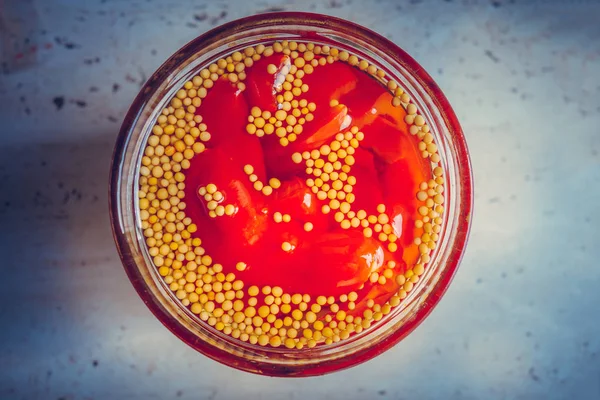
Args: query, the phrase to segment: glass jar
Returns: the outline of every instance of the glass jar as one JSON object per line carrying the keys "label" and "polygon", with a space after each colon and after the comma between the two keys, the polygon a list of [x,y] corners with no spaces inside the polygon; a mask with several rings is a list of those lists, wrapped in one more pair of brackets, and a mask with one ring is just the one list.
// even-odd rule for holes
{"label": "glass jar", "polygon": [[[472,178],[469,156],[462,130],[448,101],[433,80],[418,63],[396,45],[372,31],[342,19],[317,14],[289,12],[258,15],[236,20],[216,28],[193,40],[168,59],[148,80],[134,101],[125,118],[114,151],[110,181],[110,212],[114,237],[125,269],[138,294],[158,319],[185,343],[211,358],[232,367],[255,373],[276,376],[307,376],[323,374],[350,367],[370,359],[392,347],[415,329],[434,308],[448,287],[460,262],[468,238],[472,205]],[[444,221],[440,240],[420,280],[399,306],[370,328],[345,340],[329,345],[300,349],[263,347],[237,340],[210,327],[180,303],[160,277],[149,256],[140,223],[137,193],[139,169],[144,147],[159,112],[182,85],[198,71],[222,56],[249,46],[270,43],[276,40],[307,40],[319,44],[328,44],[357,55],[382,69],[409,94],[428,123],[437,144],[446,181]]]}

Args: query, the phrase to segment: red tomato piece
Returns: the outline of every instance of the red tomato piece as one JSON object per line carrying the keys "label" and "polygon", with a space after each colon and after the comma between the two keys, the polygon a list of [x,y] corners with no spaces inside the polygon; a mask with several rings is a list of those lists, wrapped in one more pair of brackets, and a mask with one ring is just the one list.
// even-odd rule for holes
{"label": "red tomato piece", "polygon": [[416,197],[420,183],[431,179],[431,167],[427,168],[428,161],[422,158],[414,145],[403,150],[402,157],[392,164],[385,166],[380,176],[380,184],[384,191],[384,196],[386,203],[391,210],[390,218],[394,221],[395,230],[400,231],[399,243],[404,249],[404,261],[409,265],[414,265],[419,256],[417,246],[412,243],[415,236],[420,235],[423,230],[414,228],[414,223],[419,216],[418,211],[419,202]]}
{"label": "red tomato piece", "polygon": [[354,119],[352,124],[360,127],[359,120],[365,116],[372,115],[372,110],[376,103],[382,92],[382,85],[370,76],[363,72],[353,69],[353,72],[356,77],[357,83],[354,89],[342,94],[339,98],[339,102],[349,108],[348,114]]}
{"label": "red tomato piece", "polygon": [[274,207],[275,203],[282,210],[278,210],[289,214],[293,217],[303,218],[304,217],[314,215],[320,210],[317,199],[303,179],[297,177],[287,181],[283,182],[280,188],[275,191],[275,200],[272,204]]}
{"label": "red tomato piece", "polygon": [[340,132],[345,125],[349,126],[348,117],[348,108],[344,105],[338,105],[333,107],[328,107],[325,111],[317,113],[319,115],[312,121],[306,123],[302,138],[304,143],[311,146],[312,148],[316,148],[320,146]]}
{"label": "red tomato piece", "polygon": [[357,88],[358,79],[349,66],[339,62],[315,67],[313,73],[304,76],[303,81],[310,88],[306,94],[306,99],[310,102],[314,102],[317,106],[317,113],[321,109],[328,107],[332,99],[338,100],[345,94]]}
{"label": "red tomato piece", "polygon": [[[244,92],[251,108],[255,106],[264,111],[276,112],[277,108],[275,84],[278,79],[281,80],[280,76],[285,77],[286,70],[291,64],[290,57],[282,54],[275,54],[268,57],[264,57],[254,63],[252,67],[247,69],[245,83],[247,88]],[[274,73],[270,73],[267,67],[271,64],[275,65],[278,70]]]}
{"label": "red tomato piece", "polygon": [[378,242],[370,238],[365,238],[361,232],[356,230],[345,230],[339,229],[314,238],[306,249],[310,252],[308,256],[314,266],[326,266],[327,270],[316,268],[318,272],[315,276],[323,279],[324,286],[331,286],[331,290],[335,289],[339,292],[355,290],[367,280],[370,272],[377,269],[384,263],[384,250]]}
{"label": "red tomato piece", "polygon": [[247,120],[249,113],[249,108],[244,97],[237,88],[226,80],[220,78],[210,90],[208,95],[197,110],[196,114],[201,115],[211,137],[206,143],[207,148],[218,148],[221,152],[222,156],[227,158],[232,164],[241,169],[246,164],[252,165],[259,179],[264,180],[266,175],[264,165],[262,148],[258,137],[246,133]]}
{"label": "red tomato piece", "polygon": [[416,146],[415,140],[408,132],[408,128],[404,120],[406,113],[402,107],[393,107],[391,104],[391,95],[387,93],[380,97],[374,105],[372,109],[378,111],[374,114],[366,114],[360,121],[365,138],[361,144],[372,151],[388,163],[392,163],[404,157],[406,153],[412,151]]}
{"label": "red tomato piece", "polygon": [[[259,242],[265,231],[267,217],[262,211],[265,207],[265,201],[264,196],[253,188],[245,173],[236,164],[231,161],[221,149],[209,149],[193,158],[190,169],[186,171],[185,192],[186,212],[196,223],[198,227],[197,236],[201,238],[210,254],[219,254],[217,262],[225,262],[227,257],[232,251],[219,251],[223,247],[233,249],[234,253],[243,254]],[[213,218],[208,217],[207,201],[197,193],[200,187],[205,187],[210,183],[215,184],[224,197],[219,204],[223,205],[232,204],[236,209],[235,215],[226,215]]]}
{"label": "red tomato piece", "polygon": [[[271,202],[270,207],[272,212],[278,211],[282,213],[290,214],[293,220],[298,220],[303,226],[305,222],[309,222],[313,224],[313,230],[319,230],[324,229],[328,226],[330,217],[321,212],[321,208],[324,203],[317,199],[315,195],[306,184],[304,180],[296,177],[288,181],[284,181],[279,189],[274,194],[274,200]],[[307,233],[309,236],[313,233]]]}
{"label": "red tomato piece", "polygon": [[[296,248],[290,253],[284,252],[275,240],[269,242],[262,255],[262,262],[257,261],[244,277],[249,282],[260,282],[267,285],[276,285],[280,286],[289,293],[307,293],[312,296],[323,295],[338,295],[347,291],[356,290],[367,280],[371,270],[378,267],[383,261],[383,250],[379,243],[371,239],[365,239],[361,232],[340,230],[335,232],[321,233],[315,233],[311,239],[296,243]],[[294,240],[293,233],[288,232],[288,239]]]}
{"label": "red tomato piece", "polygon": [[313,150],[330,141],[332,137],[339,133],[347,112],[346,106],[339,106],[335,107],[329,107],[313,120],[304,124],[302,133],[298,135],[298,140],[285,147],[281,145],[277,136],[273,134],[262,138],[263,152],[268,155],[265,162],[269,174],[279,178],[286,179],[303,174],[306,167],[304,162],[297,164],[292,161],[291,156],[296,152],[300,152]]}
{"label": "red tomato piece", "polygon": [[[274,134],[260,138],[263,149],[263,153],[266,155],[265,160],[266,169],[269,177],[275,177],[282,180],[290,179],[296,176],[302,176],[306,167],[305,167],[304,163],[297,164],[292,161],[292,154],[297,151],[302,151],[306,148],[298,143],[293,143],[285,147],[279,143],[279,138]],[[302,134],[298,137],[301,138]]]}
{"label": "red tomato piece", "polygon": [[354,153],[355,162],[348,175],[356,177],[356,183],[352,192],[355,196],[355,200],[351,208],[356,212],[362,209],[366,211],[368,215],[376,213],[377,204],[383,204],[383,197],[381,192],[381,188],[379,184],[377,171],[375,167],[375,163],[374,156],[368,151],[360,147]]}

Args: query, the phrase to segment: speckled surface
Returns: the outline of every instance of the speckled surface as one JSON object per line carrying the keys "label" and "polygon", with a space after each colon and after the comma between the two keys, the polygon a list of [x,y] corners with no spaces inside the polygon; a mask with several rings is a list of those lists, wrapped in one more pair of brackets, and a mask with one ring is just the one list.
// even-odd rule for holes
{"label": "speckled surface", "polygon": [[[11,1],[0,1],[0,59],[0,254],[0,399],[254,399],[328,398],[333,399],[600,399],[600,235],[598,209],[600,198],[600,3],[593,1],[431,1],[288,0],[260,1]],[[112,241],[107,212],[107,179],[112,148],[123,114],[144,80],[177,48],[216,24],[264,10],[308,10],[348,18],[384,34],[409,52],[433,75],[452,103],[466,133],[470,147],[476,184],[475,210],[471,240],[458,275],[439,307],[412,335],[389,352],[361,366],[329,376],[297,380],[259,377],[226,368],[192,351],[160,325],[142,303],[125,277]]]}

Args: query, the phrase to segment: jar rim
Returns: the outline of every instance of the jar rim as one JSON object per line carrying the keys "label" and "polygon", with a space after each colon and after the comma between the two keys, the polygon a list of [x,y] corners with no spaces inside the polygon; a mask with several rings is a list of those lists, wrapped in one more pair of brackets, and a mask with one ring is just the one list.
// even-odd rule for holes
{"label": "jar rim", "polygon": [[[473,204],[473,180],[469,155],[464,135],[457,118],[446,97],[428,73],[409,55],[397,45],[372,30],[342,19],[321,14],[301,12],[279,12],[255,15],[228,22],[209,31],[192,40],[172,55],[146,82],[128,110],[116,141],[109,181],[109,208],[114,239],[127,275],[141,298],[154,315],[181,340],[207,356],[232,367],[256,373],[284,376],[305,376],[318,375],[344,369],[366,361],[388,350],[413,331],[432,311],[448,288],[462,258],[470,229]],[[418,309],[409,320],[383,341],[351,357],[345,357],[304,368],[259,363],[248,359],[231,359],[232,353],[202,341],[179,322],[177,318],[166,309],[160,298],[151,292],[139,266],[135,259],[128,239],[120,205],[124,194],[121,187],[124,161],[130,137],[140,120],[149,95],[176,70],[202,49],[235,34],[261,28],[272,28],[276,31],[287,27],[297,26],[332,29],[354,36],[358,36],[368,44],[380,50],[404,67],[429,95],[435,108],[442,114],[443,121],[451,137],[460,178],[459,189],[458,221],[463,221],[459,224],[443,270],[428,297],[426,304]]]}

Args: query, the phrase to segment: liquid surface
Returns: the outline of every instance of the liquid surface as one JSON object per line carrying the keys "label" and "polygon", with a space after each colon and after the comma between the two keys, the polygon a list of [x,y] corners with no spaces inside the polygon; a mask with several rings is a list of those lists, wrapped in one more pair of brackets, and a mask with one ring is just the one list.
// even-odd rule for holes
{"label": "liquid surface", "polygon": [[158,119],[142,162],[140,184],[142,227],[159,272],[182,303],[214,327],[244,341],[293,348],[335,342],[369,327],[398,305],[422,273],[441,231],[443,207],[443,180],[437,152],[427,125],[407,96],[392,80],[383,85],[385,74],[365,61],[328,47],[284,42],[263,48],[252,48],[220,60],[201,72],[180,91]]}

